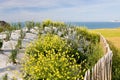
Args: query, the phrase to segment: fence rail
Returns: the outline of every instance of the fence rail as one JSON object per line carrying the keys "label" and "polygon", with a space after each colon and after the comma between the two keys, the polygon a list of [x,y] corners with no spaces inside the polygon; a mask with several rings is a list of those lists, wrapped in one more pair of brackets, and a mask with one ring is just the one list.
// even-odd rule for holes
{"label": "fence rail", "polygon": [[101,35],[101,39],[103,43],[105,50],[106,54],[100,59],[98,61],[95,65],[95,66],[91,68],[93,69],[88,69],[85,74],[84,79],[85,80],[111,80],[112,76],[111,77],[112,67],[112,56],[113,56],[112,52],[109,47],[109,45],[104,37]]}

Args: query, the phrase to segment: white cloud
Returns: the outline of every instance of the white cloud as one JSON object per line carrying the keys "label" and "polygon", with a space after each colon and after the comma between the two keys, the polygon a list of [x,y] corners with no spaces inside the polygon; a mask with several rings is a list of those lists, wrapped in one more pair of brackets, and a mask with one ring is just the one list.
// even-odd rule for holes
{"label": "white cloud", "polygon": [[17,7],[21,8],[28,7],[39,7],[44,8],[54,6],[56,6],[57,0],[8,0],[2,3],[0,3],[1,7],[0,5],[0,8],[12,8]]}
{"label": "white cloud", "polygon": [[[6,20],[9,21],[17,21],[34,20],[38,21],[48,18],[56,20],[73,21],[83,21],[100,20],[107,20],[111,18],[118,17],[120,12],[116,10],[116,11],[112,8],[114,8],[118,9],[120,6],[120,1],[118,0],[97,0],[99,1],[93,0],[60,0],[7,0],[0,3],[0,19]],[[34,11],[34,8],[40,8],[38,11]],[[47,8],[49,9],[42,11],[41,8]],[[20,9],[16,11],[16,9],[14,12],[14,8],[19,8]],[[32,8],[33,6],[33,9],[31,10],[26,9],[28,8]],[[112,12],[112,10],[115,11],[115,12]],[[110,9],[111,8],[113,9]],[[10,10],[12,11],[9,11]],[[109,13],[111,14],[108,14]],[[116,16],[115,14],[116,13]]]}

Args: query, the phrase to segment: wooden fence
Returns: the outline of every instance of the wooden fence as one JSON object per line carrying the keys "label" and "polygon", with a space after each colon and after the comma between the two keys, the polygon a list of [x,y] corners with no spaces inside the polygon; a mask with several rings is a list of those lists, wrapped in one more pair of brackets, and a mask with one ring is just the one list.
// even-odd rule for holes
{"label": "wooden fence", "polygon": [[101,39],[103,43],[105,50],[106,54],[100,59],[98,61],[93,68],[86,71],[84,78],[84,80],[111,80],[112,76],[111,77],[112,67],[112,55],[113,55],[111,50],[110,49],[108,44],[105,38],[101,35]]}

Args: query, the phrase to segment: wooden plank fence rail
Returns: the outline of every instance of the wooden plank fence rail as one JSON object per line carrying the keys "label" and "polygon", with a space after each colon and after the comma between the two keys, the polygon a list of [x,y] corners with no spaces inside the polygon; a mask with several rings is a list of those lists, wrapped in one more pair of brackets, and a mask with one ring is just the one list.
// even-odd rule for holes
{"label": "wooden plank fence rail", "polygon": [[106,40],[101,34],[100,37],[101,35],[101,39],[103,43],[104,47],[106,51],[105,50],[106,53],[102,58],[98,60],[98,62],[94,65],[96,66],[92,67],[92,69],[87,70],[84,77],[84,80],[111,80],[112,76],[111,74],[112,70],[112,56],[113,56],[112,52],[109,47],[109,45]]}

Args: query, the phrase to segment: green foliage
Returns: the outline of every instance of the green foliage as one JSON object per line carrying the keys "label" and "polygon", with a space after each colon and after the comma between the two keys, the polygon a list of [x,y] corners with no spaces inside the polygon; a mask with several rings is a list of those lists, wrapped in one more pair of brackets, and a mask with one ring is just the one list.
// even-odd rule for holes
{"label": "green foliage", "polygon": [[1,50],[3,43],[2,39],[0,39],[0,50]]}
{"label": "green foliage", "polygon": [[65,22],[54,22],[48,19],[49,20],[44,20],[42,23],[43,28],[44,27],[48,27],[52,26],[57,27],[63,27],[67,26],[63,23]]}
{"label": "green foliage", "polygon": [[4,31],[4,30],[1,26],[0,29],[0,33]]}
{"label": "green foliage", "polygon": [[100,41],[100,35],[99,35],[95,33],[90,33],[89,32],[88,37],[85,38],[95,44],[99,43]]}
{"label": "green foliage", "polygon": [[16,61],[16,60],[18,52],[18,49],[12,49],[11,54],[9,57],[9,61],[13,63],[14,64],[18,63]]}
{"label": "green foliage", "polygon": [[21,29],[22,25],[23,24],[19,22],[17,23],[11,24],[12,31],[13,30],[17,30]]}
{"label": "green foliage", "polygon": [[20,28],[21,30],[22,25],[19,21],[17,24],[19,30]]}
{"label": "green foliage", "polygon": [[112,42],[108,41],[110,45],[110,48],[112,49],[113,55],[113,57],[112,60],[113,58],[112,63],[112,80],[120,80],[120,50],[119,50],[114,46]]}
{"label": "green foliage", "polygon": [[100,41],[100,35],[97,34],[92,32],[87,32],[89,31],[85,28],[80,27],[76,27],[75,30],[77,31],[77,35],[79,35],[83,36],[86,40],[91,42],[95,44],[99,43]]}
{"label": "green foliage", "polygon": [[16,80],[18,79],[14,77],[10,80]]}
{"label": "green foliage", "polygon": [[41,27],[41,23],[39,22],[37,22],[36,21],[35,26],[40,27]]}
{"label": "green foliage", "polygon": [[13,30],[11,26],[7,27],[4,27],[0,26],[0,33],[6,31],[12,31]]}
{"label": "green foliage", "polygon": [[66,26],[67,25],[63,22],[53,22],[53,26],[59,28],[65,28]]}
{"label": "green foliage", "polygon": [[11,35],[11,31],[7,31],[6,33],[6,37],[5,40],[8,41],[10,40]]}
{"label": "green foliage", "polygon": [[79,64],[86,59],[84,53],[83,53],[78,50],[78,45],[80,45],[76,42],[79,42],[71,39],[67,39],[67,46],[69,50],[68,49],[67,55],[69,55],[69,56],[74,58],[78,64]]}
{"label": "green foliage", "polygon": [[27,33],[28,32],[30,32],[30,29],[34,27],[35,27],[35,22],[31,21],[27,21],[26,23],[25,21],[25,25],[28,29]]}
{"label": "green foliage", "polygon": [[104,54],[103,53],[102,46],[100,44],[94,45],[96,44],[92,44],[90,47],[92,48],[89,48],[90,53],[88,54],[87,55],[86,64],[87,68],[91,69],[97,62]]}
{"label": "green foliage", "polygon": [[50,20],[44,20],[42,23],[42,24],[43,27],[48,26],[46,27],[50,26],[53,26],[53,22]]}
{"label": "green foliage", "polygon": [[13,30],[18,30],[22,28],[22,23],[20,22],[15,23],[11,24],[11,27],[9,27]]}
{"label": "green foliage", "polygon": [[[85,60],[89,60],[88,59],[90,55],[93,59],[94,58],[96,59],[93,61],[96,61],[92,63],[94,63],[98,60],[99,60],[101,56],[100,55],[99,59],[95,53],[100,53],[98,54],[103,55],[102,48],[98,47],[100,40],[100,35],[90,32],[85,28],[77,27],[73,28],[69,28],[72,29],[68,32],[68,30],[65,30],[67,33],[64,34],[67,35],[65,34],[70,35],[68,36],[72,37],[74,38],[70,38],[68,37],[67,41],[67,45],[71,45],[69,46],[72,47],[72,51],[71,49],[69,55],[74,55],[73,57],[75,58],[78,64]],[[100,52],[97,51],[101,50],[100,51]],[[94,57],[91,56],[94,55]],[[76,32],[75,34],[73,33]],[[92,66],[95,64],[91,65]],[[96,57],[98,58],[95,58]]]}
{"label": "green foliage", "polygon": [[84,36],[84,37],[88,35],[88,33],[87,28],[83,27],[76,27],[75,30],[76,30],[78,35],[80,35]]}
{"label": "green foliage", "polygon": [[17,44],[15,47],[17,49],[21,49],[22,47],[22,39],[18,39]]}
{"label": "green foliage", "polygon": [[18,38],[23,39],[25,39],[23,38],[27,35],[26,34],[21,28],[20,33],[20,37]]}
{"label": "green foliage", "polygon": [[[21,50],[22,46],[22,39],[20,39],[24,37],[25,36],[21,35],[17,42],[17,43],[15,47],[15,49],[12,49],[11,54],[9,57],[9,61],[13,63],[14,64],[18,63],[16,61],[17,55],[19,51],[20,48]],[[22,32],[22,34],[23,34],[23,33]]]}
{"label": "green foliage", "polygon": [[2,80],[8,80],[8,74],[5,74],[2,78]]}
{"label": "green foliage", "polygon": [[9,24],[2,26],[0,26],[0,32],[8,31],[9,32],[13,32],[11,31],[21,29],[22,25],[19,21],[18,23],[11,24],[7,23]]}
{"label": "green foliage", "polygon": [[1,25],[0,23],[0,32],[7,31],[11,29],[11,27],[9,23],[5,22],[4,21]]}

